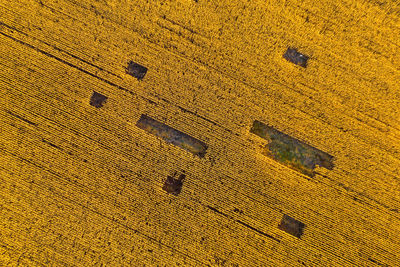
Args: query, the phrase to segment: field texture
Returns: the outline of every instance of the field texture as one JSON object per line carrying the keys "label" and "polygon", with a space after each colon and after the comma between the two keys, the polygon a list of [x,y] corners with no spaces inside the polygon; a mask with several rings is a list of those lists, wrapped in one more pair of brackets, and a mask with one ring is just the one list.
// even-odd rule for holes
{"label": "field texture", "polygon": [[0,266],[368,266],[400,266],[400,5],[397,1],[363,0],[251,0],[182,0],[178,1],[126,0],[0,0]]}

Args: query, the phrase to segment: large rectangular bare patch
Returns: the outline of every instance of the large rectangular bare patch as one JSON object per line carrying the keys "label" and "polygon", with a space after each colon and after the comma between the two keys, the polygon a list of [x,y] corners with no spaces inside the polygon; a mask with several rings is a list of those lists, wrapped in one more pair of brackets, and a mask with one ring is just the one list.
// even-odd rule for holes
{"label": "large rectangular bare patch", "polygon": [[254,122],[250,132],[255,134],[269,141],[262,153],[287,166],[311,177],[314,177],[314,170],[317,165],[331,170],[334,166],[333,161],[333,156],[330,155],[322,151],[283,133],[257,120]]}
{"label": "large rectangular bare patch", "polygon": [[140,118],[136,124],[138,127],[150,133],[162,138],[166,141],[188,151],[200,157],[204,157],[207,149],[207,145],[203,142],[180,131],[175,129],[148,116],[143,114]]}

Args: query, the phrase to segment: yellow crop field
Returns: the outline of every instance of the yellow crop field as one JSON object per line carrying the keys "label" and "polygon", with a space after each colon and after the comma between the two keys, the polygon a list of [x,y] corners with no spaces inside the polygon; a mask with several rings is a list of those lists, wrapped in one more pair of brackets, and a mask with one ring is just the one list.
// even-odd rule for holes
{"label": "yellow crop field", "polygon": [[175,1],[129,0],[0,0],[0,266],[400,266],[400,40],[400,6],[396,1],[358,0],[331,1],[257,0],[179,0]]}

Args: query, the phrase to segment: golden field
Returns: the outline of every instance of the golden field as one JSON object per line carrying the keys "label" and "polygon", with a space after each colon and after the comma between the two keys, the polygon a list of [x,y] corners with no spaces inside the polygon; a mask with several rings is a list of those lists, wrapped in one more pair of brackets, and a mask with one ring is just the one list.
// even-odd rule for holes
{"label": "golden field", "polygon": [[[0,0],[0,266],[395,266],[400,266],[400,76],[400,8],[395,1],[308,1],[182,0],[178,1],[124,0]],[[250,132],[254,121],[262,122],[333,157],[333,168],[315,167],[311,176],[264,153],[268,141]],[[147,125],[138,128],[138,122],[143,114],[191,137],[173,143],[164,141],[173,130],[157,131]],[[305,224],[303,234],[298,238],[282,230],[279,226],[285,214]],[[294,47],[309,57],[306,67],[300,67],[282,57],[288,47]],[[185,176],[180,193],[170,194],[165,189],[166,178],[184,172]],[[149,69],[142,80],[126,73],[129,61],[137,62]],[[93,91],[105,96],[107,100],[98,109],[90,104]]]}

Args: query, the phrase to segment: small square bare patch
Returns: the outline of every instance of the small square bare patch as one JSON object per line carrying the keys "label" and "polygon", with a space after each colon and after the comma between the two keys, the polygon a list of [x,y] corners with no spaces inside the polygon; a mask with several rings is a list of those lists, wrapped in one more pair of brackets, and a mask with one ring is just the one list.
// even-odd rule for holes
{"label": "small square bare patch", "polygon": [[297,49],[293,48],[288,48],[284,55],[282,56],[288,61],[305,68],[307,64],[309,57],[297,51]]}
{"label": "small square bare patch", "polygon": [[279,229],[284,231],[296,237],[300,238],[303,233],[303,232],[305,225],[305,224],[285,214],[284,214],[280,223],[278,226]]}
{"label": "small square bare patch", "polygon": [[107,99],[108,97],[105,96],[101,94],[94,91],[91,97],[90,101],[90,105],[91,105],[97,108],[101,108]]}
{"label": "small square bare patch", "polygon": [[185,174],[183,174],[181,173],[178,178],[174,178],[176,177],[176,172],[174,176],[167,176],[167,178],[162,189],[169,193],[170,193],[176,196],[181,192],[182,187],[184,178],[185,178]]}
{"label": "small square bare patch", "polygon": [[147,72],[147,68],[139,64],[132,61],[130,61],[126,70],[126,74],[127,73],[131,75],[139,80],[142,80]]}

